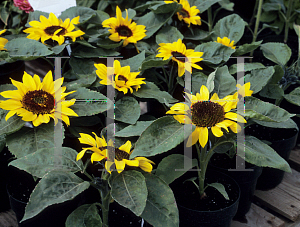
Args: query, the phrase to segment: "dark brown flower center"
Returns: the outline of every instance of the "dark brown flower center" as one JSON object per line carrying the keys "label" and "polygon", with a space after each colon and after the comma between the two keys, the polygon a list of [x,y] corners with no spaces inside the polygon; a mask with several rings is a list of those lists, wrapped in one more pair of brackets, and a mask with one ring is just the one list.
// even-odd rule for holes
{"label": "dark brown flower center", "polygon": [[182,62],[186,62],[185,61],[186,56],[181,53],[176,51],[172,51],[171,53],[173,56],[173,57]]}
{"label": "dark brown flower center", "polygon": [[199,102],[192,104],[191,109],[192,120],[193,124],[194,124],[199,127],[211,127],[224,120],[224,116],[225,114],[224,109],[220,104],[209,101],[199,101]]}
{"label": "dark brown flower center", "polygon": [[131,37],[133,34],[131,30],[132,29],[130,29],[126,26],[124,25],[122,25],[116,28],[117,33],[121,36]]}
{"label": "dark brown flower center", "polygon": [[178,13],[184,17],[182,18],[189,18],[190,17],[189,12],[184,9],[180,9],[182,10]]}
{"label": "dark brown flower center", "polygon": [[121,75],[120,75],[118,76],[118,80],[125,81],[125,84],[128,80],[125,76]]}
{"label": "dark brown flower center", "polygon": [[53,96],[49,93],[45,91],[41,90],[37,90],[33,91],[30,91],[25,94],[21,102],[22,103],[24,108],[29,111],[35,114],[49,114],[54,108],[55,104],[55,100]]}
{"label": "dark brown flower center", "polygon": [[119,161],[123,161],[121,160],[126,159],[128,160],[130,156],[127,152],[124,151],[114,147],[110,146],[107,147],[108,153],[108,155],[110,159],[113,158],[113,152],[114,154],[114,158]]}
{"label": "dark brown flower center", "polygon": [[52,26],[45,28],[44,32],[47,34],[52,36],[58,29],[60,29],[62,30],[57,33],[57,36],[62,35],[64,35],[66,33],[66,29],[60,26]]}

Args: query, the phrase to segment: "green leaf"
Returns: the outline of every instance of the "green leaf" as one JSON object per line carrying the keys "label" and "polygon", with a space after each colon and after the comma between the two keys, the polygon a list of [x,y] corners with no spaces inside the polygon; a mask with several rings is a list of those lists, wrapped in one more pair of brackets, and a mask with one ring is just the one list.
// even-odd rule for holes
{"label": "green leaf", "polygon": [[138,156],[151,156],[165,152],[175,147],[179,144],[184,141],[184,126],[177,121],[171,116],[165,116],[156,120],[143,132],[138,140],[135,145],[135,147],[131,155],[132,158]]}
{"label": "green leaf", "polygon": [[130,124],[135,124],[139,118],[140,116],[141,110],[139,104],[135,98],[129,96],[125,96],[119,100],[115,103],[115,120]]}
{"label": "green leaf", "polygon": [[284,94],[284,92],[282,88],[277,84],[267,84],[267,85],[263,87],[263,88],[259,93],[260,96],[265,97],[272,99],[280,99]]}
{"label": "green leaf", "polygon": [[78,6],[74,7],[76,6],[72,7],[71,7],[62,12],[60,16],[58,17],[61,18],[63,21],[70,17],[70,21],[71,20],[79,15],[80,17],[79,21],[81,25],[82,24],[86,22],[93,17],[95,17],[97,12],[92,9],[87,7]]}
{"label": "green leaf", "polygon": [[61,53],[67,45],[70,45],[67,43],[63,43],[65,44],[55,46],[49,49],[54,52],[53,53],[57,55]]}
{"label": "green leaf", "polygon": [[288,94],[284,95],[284,98],[289,102],[295,105],[300,106],[300,87],[297,87],[297,88],[293,90],[293,91]]}
{"label": "green leaf", "polygon": [[[45,148],[49,149],[50,148],[55,147],[54,132],[55,134],[53,121],[51,121],[47,124],[43,124],[37,127],[32,128],[24,127],[18,131],[14,133],[7,136],[6,141],[10,152],[14,154],[18,158],[20,158],[35,152],[40,149]],[[62,139],[64,138],[64,128],[62,128],[60,132]]]}
{"label": "green leaf", "polygon": [[[239,64],[244,65],[244,72],[250,71],[256,69],[261,69],[266,68],[263,64],[259,63],[241,63]],[[234,64],[230,66],[229,71],[230,74],[236,74],[237,72],[237,68],[238,64]]]}
{"label": "green leaf", "polygon": [[251,74],[247,74],[244,78],[242,78],[237,82],[240,84],[241,84],[240,80],[244,80],[244,83],[250,82],[251,86],[250,88],[253,92],[253,94],[255,94],[259,92],[268,82],[274,73],[275,71],[273,66],[271,66],[264,69],[256,69],[251,71]]}
{"label": "green leaf", "polygon": [[224,66],[219,68],[217,68],[214,78],[214,86],[213,93],[217,93],[220,98],[223,98],[228,95],[236,91],[236,81],[233,76],[229,73],[227,65]]}
{"label": "green leaf", "polygon": [[66,86],[68,91],[70,91],[78,89],[81,87],[88,87],[96,81],[97,77],[96,73],[95,72],[89,75],[85,75],[85,77],[81,77],[80,79],[76,80],[66,83],[62,84],[65,86]]}
{"label": "green leaf", "polygon": [[113,107],[113,104],[111,100],[110,100],[105,96],[100,93],[81,87],[74,93],[69,95],[68,98],[71,99],[75,98],[76,100],[75,104],[70,107],[79,115],[77,116],[89,116],[104,112],[105,111]]}
{"label": "green leaf", "polygon": [[4,135],[8,135],[13,133],[19,130],[25,125],[25,121],[22,120],[22,118],[16,115],[10,117],[6,122],[5,117],[9,111],[1,109],[0,110],[0,136]]}
{"label": "green leaf", "polygon": [[97,207],[96,204],[84,204],[79,207],[72,212],[68,217],[65,224],[66,227],[102,227],[102,221]]}
{"label": "green leaf", "polygon": [[262,41],[257,41],[259,42],[255,42],[250,44],[244,44],[240,46],[236,49],[235,53],[233,53],[233,56],[240,56],[255,50],[256,49],[261,45]]}
{"label": "green leaf", "polygon": [[203,56],[202,57],[204,62],[206,62],[214,64],[218,64],[222,62],[223,61],[228,61],[230,57],[235,51],[235,50],[222,44],[215,42],[207,42],[200,45],[196,46],[195,51],[198,52],[203,52]]}
{"label": "green leaf", "polygon": [[152,11],[139,18],[138,19],[136,22],[139,26],[139,24],[146,26],[146,37],[143,39],[148,39],[166,23],[167,23],[180,6],[179,4],[172,4],[173,10],[172,12],[161,14],[156,14],[153,12]]}
{"label": "green leaf", "polygon": [[82,160],[76,161],[76,157],[78,153],[77,151],[72,149],[68,147],[62,147],[59,152],[59,148],[51,147],[53,148],[42,148],[33,153],[17,159],[9,163],[11,165],[27,172],[36,177],[41,178],[46,174],[54,170],[60,171],[71,172],[77,172],[83,170],[83,165]]}
{"label": "green leaf", "polygon": [[211,33],[208,32],[200,29],[194,28],[192,29],[194,30],[187,30],[184,34],[184,39],[189,40],[203,40],[209,37]]}
{"label": "green leaf", "polygon": [[274,68],[275,71],[272,76],[268,83],[269,84],[276,84],[281,80],[284,75],[284,71],[282,67],[279,65],[275,65]]}
{"label": "green leaf", "polygon": [[92,48],[97,48],[85,40],[76,40],[75,42],[84,46]]}
{"label": "green leaf", "polygon": [[281,9],[281,5],[277,3],[265,3],[262,5],[262,9],[267,12],[270,11],[280,11]]}
{"label": "green leaf", "polygon": [[222,0],[218,2],[221,7],[229,11],[233,11],[234,9],[233,10],[234,5],[235,4],[229,1],[231,0]]}
{"label": "green leaf", "polygon": [[86,59],[71,57],[69,61],[71,68],[78,78],[86,77],[86,75],[89,75],[93,73],[96,69],[94,65],[95,63],[94,61],[90,59]]}
{"label": "green leaf", "polygon": [[176,27],[170,26],[165,26],[160,30],[156,36],[156,42],[157,44],[164,43],[170,43],[177,42],[179,38],[180,39],[182,40],[184,37],[181,33]]}
{"label": "green leaf", "polygon": [[123,206],[131,210],[135,215],[140,216],[145,208],[148,193],[145,178],[140,172],[133,170],[129,171],[124,171],[118,174],[115,170],[112,174],[109,179],[109,184],[111,188],[111,195],[114,200]]}
{"label": "green leaf", "polygon": [[[254,97],[245,97],[245,113],[244,110],[239,110],[238,113],[244,116],[258,120],[270,122],[283,122],[289,119],[289,118],[293,116],[292,114],[291,114],[285,110],[277,106],[267,102],[264,102]],[[242,102],[240,105],[244,105]]]}
{"label": "green leaf", "polygon": [[142,63],[145,59],[145,51],[142,51],[141,53],[134,56],[128,59],[124,60],[120,60],[121,66],[130,66],[130,72],[137,72],[139,71],[139,67],[143,64]]}
{"label": "green leaf", "polygon": [[154,83],[150,82],[147,81],[146,84],[142,84],[138,91],[135,91],[134,89],[133,95],[140,98],[153,98],[157,100],[161,103],[172,103],[177,102],[177,100],[173,98],[170,94],[164,91],[159,90],[159,89]]}
{"label": "green leaf", "polygon": [[[191,168],[197,166],[197,159],[192,160],[188,157],[180,154],[171,154],[162,160],[157,167],[155,174],[157,176],[161,179],[168,184],[172,183],[173,181],[181,176],[185,173]],[[185,162],[187,162],[191,163],[191,166],[185,166]]]}
{"label": "green leaf", "polygon": [[224,37],[228,37],[231,41],[233,40],[235,44],[239,41],[244,33],[245,25],[245,23],[241,17],[236,14],[232,14],[232,15],[227,16],[219,20],[214,27],[213,30],[214,33],[212,33],[213,40],[217,40],[217,37],[223,38]]}
{"label": "green leaf", "polygon": [[168,64],[171,59],[171,56],[170,58],[166,60],[162,60],[162,58],[154,58],[154,59],[152,58],[148,59],[148,58],[144,60],[141,66],[141,71],[143,71],[147,69],[151,69],[150,68],[163,66],[167,64]]}
{"label": "green leaf", "polygon": [[212,187],[216,189],[223,195],[226,200],[229,200],[229,197],[226,191],[224,186],[222,184],[218,183],[210,183],[212,184],[208,184],[206,185]]}
{"label": "green leaf", "polygon": [[159,14],[163,14],[167,13],[175,11],[173,10],[177,8],[180,6],[177,2],[172,2],[174,3],[167,4],[163,2],[162,3],[156,4],[154,5],[149,7],[149,9],[153,11],[154,13]]}
{"label": "green leaf", "polygon": [[115,133],[115,136],[120,137],[125,137],[140,136],[143,131],[145,131],[145,129],[154,121],[138,121],[133,125],[131,125]]}
{"label": "green leaf", "polygon": [[254,122],[263,126],[270,128],[294,128],[298,129],[298,127],[296,123],[290,118],[289,119],[283,122],[269,122],[257,120],[253,119]]}
{"label": "green leaf", "polygon": [[97,43],[97,47],[98,46],[105,49],[113,49],[118,47],[124,44],[122,43],[125,41],[115,42],[109,39],[99,39]]}
{"label": "green leaf", "polygon": [[16,60],[31,60],[35,59],[39,57],[46,56],[53,54],[54,53],[50,50],[43,44],[38,41],[26,38],[17,38],[8,42],[5,46],[10,55],[10,57]]}
{"label": "green leaf", "polygon": [[[195,72],[197,73],[193,73],[191,78],[192,80],[192,94],[195,94],[200,92],[200,89],[202,85],[206,85],[207,84],[208,76],[201,72]],[[179,84],[183,87],[185,86],[184,83],[184,81],[182,77],[177,77],[177,80]]]}
{"label": "green leaf", "polygon": [[0,18],[5,25],[7,25],[8,20],[9,16],[9,12],[7,12],[7,10],[3,7],[2,9],[1,7],[0,14]]}
{"label": "green leaf", "polygon": [[300,37],[300,25],[294,24],[293,23],[293,27],[298,37]]}
{"label": "green leaf", "polygon": [[103,136],[108,140],[107,138],[114,138],[115,147],[119,147],[126,143],[128,139],[129,138],[126,138],[114,137],[117,132],[121,130],[127,126],[127,124],[123,123],[113,123],[111,124],[110,124],[104,128],[102,130],[100,135]]}
{"label": "green leaf", "polygon": [[239,143],[238,141],[237,146],[238,151],[237,154],[241,153],[245,154],[245,161],[246,161],[255,165],[265,167],[270,167],[279,169],[287,172],[291,172],[291,170],[288,163],[280,156],[269,146],[258,139],[254,137],[250,136],[246,136],[245,138],[245,142]]}
{"label": "green leaf", "polygon": [[269,42],[271,43],[266,43],[261,45],[260,49],[262,50],[264,56],[268,59],[278,64],[283,66],[284,65],[287,63],[291,56],[291,49],[285,44],[281,43],[277,43]]}
{"label": "green leaf", "polygon": [[97,1],[95,0],[76,0],[76,4],[77,6],[90,7]]}
{"label": "green leaf", "polygon": [[46,208],[51,205],[61,203],[70,200],[74,198],[79,194],[88,188],[90,184],[86,181],[84,181],[78,177],[73,173],[58,171],[52,171],[44,176],[34,189],[31,195],[28,203],[25,209],[25,213],[23,219],[20,221],[22,222],[31,218],[35,216],[41,212]]}
{"label": "green leaf", "polygon": [[[209,93],[213,92],[214,88],[214,82],[215,78],[216,70],[214,72],[210,73],[207,79],[206,86],[209,91]],[[199,93],[198,91],[197,93]]]}
{"label": "green leaf", "polygon": [[199,9],[201,14],[204,12],[210,7],[221,0],[196,0],[194,3],[195,6]]}
{"label": "green leaf", "polygon": [[147,199],[146,206],[141,216],[143,218],[152,225],[156,227],[179,227],[179,215],[175,199],[172,191],[168,185],[162,180],[158,177],[153,174],[144,173],[148,190],[148,195]]}
{"label": "green leaf", "polygon": [[119,53],[113,50],[108,50],[101,48],[91,48],[80,45],[73,50],[72,54],[74,57],[83,58],[95,58],[111,56],[117,56],[121,53]]}

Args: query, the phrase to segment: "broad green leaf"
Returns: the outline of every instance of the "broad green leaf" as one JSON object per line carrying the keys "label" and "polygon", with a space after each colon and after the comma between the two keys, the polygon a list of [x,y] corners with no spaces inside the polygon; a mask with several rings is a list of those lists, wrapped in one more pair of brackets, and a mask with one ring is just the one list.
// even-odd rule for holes
{"label": "broad green leaf", "polygon": [[[193,73],[191,78],[192,80],[192,94],[195,94],[200,92],[200,89],[202,85],[206,85],[207,84],[208,76],[201,72],[195,72],[197,73]],[[177,77],[177,80],[179,84],[183,87],[185,87],[184,81],[182,77]]]}
{"label": "broad green leaf", "polygon": [[237,146],[238,151],[237,154],[241,153],[245,154],[245,161],[258,166],[276,168],[287,172],[291,172],[291,170],[289,164],[280,156],[272,148],[255,137],[251,136],[246,136],[245,138],[245,142],[239,143],[238,141]]}
{"label": "broad green leaf", "polygon": [[235,44],[239,41],[244,33],[245,25],[245,23],[241,17],[236,14],[232,14],[230,15],[225,17],[219,20],[214,27],[213,30],[214,33],[212,33],[213,40],[217,40],[217,37],[223,38],[224,37],[228,37],[231,41],[233,40]]}
{"label": "broad green leaf", "polygon": [[96,205],[97,204],[84,204],[79,207],[72,212],[68,217],[65,224],[66,227],[102,227],[102,222],[101,218],[99,214],[99,211]]}
{"label": "broad green leaf", "polygon": [[166,23],[169,21],[169,20],[178,9],[180,7],[182,7],[178,4],[172,4],[173,8],[173,11],[168,13],[162,14],[156,14],[153,12],[152,11],[139,18],[138,19],[136,22],[139,26],[139,24],[146,26],[146,37],[143,39],[148,39]]}
{"label": "broad green leaf", "polygon": [[204,12],[210,7],[221,0],[196,0],[194,3],[195,6],[199,9],[201,14]]}
{"label": "broad green leaf", "polygon": [[213,93],[217,93],[220,98],[223,98],[228,95],[236,91],[236,81],[233,76],[229,73],[228,68],[226,65],[225,66],[218,68],[217,69],[214,76],[214,86]]}
{"label": "broad green leaf", "polygon": [[194,30],[188,30],[188,31],[184,33],[184,39],[189,40],[203,40],[207,38],[211,33],[208,32],[200,29],[194,28],[192,29]]}
{"label": "broad green leaf", "polygon": [[170,43],[177,42],[179,38],[180,39],[182,40],[184,37],[176,27],[170,26],[165,26],[160,30],[156,36],[156,42],[157,44],[164,43]]}
{"label": "broad green leaf", "polygon": [[290,118],[289,119],[283,122],[269,122],[257,120],[253,119],[254,122],[263,126],[270,128],[294,128],[298,129],[298,127],[296,123]]}
{"label": "broad green leaf", "polygon": [[129,138],[125,138],[115,137],[115,133],[123,129],[128,125],[124,123],[114,123],[110,124],[102,129],[100,136],[104,136],[108,141],[108,138],[114,139],[115,147],[119,147],[126,143],[128,139]]}
{"label": "broad green leaf", "polygon": [[25,121],[22,120],[22,118],[16,115],[10,117],[6,122],[5,117],[9,111],[1,109],[0,110],[0,135],[8,135],[13,133],[19,130],[25,125]]}
{"label": "broad green leaf", "polygon": [[[266,102],[264,102],[254,97],[245,97],[245,111],[241,109],[237,112],[240,114],[247,117],[257,120],[265,121],[270,122],[283,122],[287,120],[291,117],[294,116],[285,110],[273,104]],[[243,103],[242,103],[238,105],[244,105]]]}
{"label": "broad green leaf", "polygon": [[135,215],[140,216],[145,208],[148,193],[145,178],[142,173],[134,170],[129,171],[124,171],[118,174],[115,170],[109,179],[109,184],[111,188],[111,195],[114,200],[123,206],[131,210]]}
{"label": "broad green leaf", "polygon": [[[248,74],[244,77],[246,78],[241,78],[241,80],[244,80],[244,83],[250,82],[251,86],[251,88],[249,88],[253,91],[253,95],[257,93],[267,84],[274,73],[275,71],[273,66],[263,69],[256,69],[251,71],[251,74]],[[239,80],[238,82],[240,84],[241,84]]]}
{"label": "broad green leaf", "polygon": [[[256,69],[261,69],[266,68],[263,64],[259,63],[241,63],[239,64],[244,65],[244,72],[250,71]],[[230,66],[229,71],[230,74],[236,74],[237,72],[237,68],[238,64],[234,64]]]}
{"label": "broad green leaf", "polygon": [[165,152],[175,147],[179,144],[184,141],[184,126],[177,121],[171,116],[165,116],[156,120],[143,132],[138,140],[135,145],[135,147],[130,157],[143,156],[151,156]]}
{"label": "broad green leaf", "polygon": [[41,178],[46,174],[53,170],[69,172],[77,172],[83,170],[83,165],[82,160],[76,161],[76,157],[78,153],[77,151],[72,149],[68,147],[62,147],[60,151],[59,148],[51,147],[53,148],[42,148],[33,153],[17,159],[11,162],[10,161],[10,165],[14,166],[29,173],[34,176]]}
{"label": "broad green leaf", "polygon": [[77,6],[75,7],[71,7],[62,12],[60,16],[58,17],[60,18],[64,21],[65,20],[68,18],[72,19],[78,16],[80,16],[79,23],[80,21],[80,24],[87,22],[91,18],[96,16],[96,11],[90,8],[81,6]]}
{"label": "broad green leaf", "polygon": [[234,5],[235,4],[229,1],[231,0],[222,0],[218,2],[221,7],[229,11],[233,11],[234,9],[233,10]]}
{"label": "broad green leaf", "polygon": [[226,191],[224,186],[222,184],[218,183],[213,183],[206,185],[212,187],[216,189],[223,195],[226,200],[229,200],[229,197]]}
{"label": "broad green leaf", "polygon": [[198,52],[203,52],[203,56],[202,57],[204,62],[206,62],[214,64],[218,64],[224,61],[226,62],[235,51],[235,50],[222,44],[215,42],[207,42],[200,45],[196,46],[195,51]]}
{"label": "broad green leaf", "polygon": [[133,125],[131,125],[115,133],[115,136],[120,137],[127,137],[136,136],[140,136],[143,131],[145,131],[145,129],[154,121],[138,121]]}
{"label": "broad green leaf", "polygon": [[[53,121],[51,121],[47,124],[41,124],[40,126],[32,128],[24,127],[18,131],[14,133],[7,136],[6,141],[10,152],[14,154],[18,158],[20,158],[35,152],[40,149],[45,148],[49,149],[50,148],[55,147],[55,143],[54,138],[55,134]],[[64,127],[59,131],[61,135],[62,139],[64,138]]]}
{"label": "broad green leaf", "polygon": [[115,113],[114,117],[115,120],[130,124],[135,124],[139,118],[140,116],[141,110],[139,104],[136,100],[135,98],[129,96],[125,96],[119,100],[115,103]]}
{"label": "broad green leaf", "polygon": [[97,1],[95,0],[76,0],[76,4],[77,6],[90,7]]}
{"label": "broad green leaf", "polygon": [[173,98],[170,94],[164,91],[161,91],[154,83],[150,82],[147,81],[146,84],[142,84],[140,88],[136,92],[134,89],[133,95],[140,98],[153,98],[157,100],[161,103],[165,103],[165,102],[169,103],[173,103],[177,101],[177,100]]}
{"label": "broad green leaf", "polygon": [[94,71],[94,73],[87,75],[86,74],[84,78],[81,74],[82,77],[79,79],[66,83],[62,84],[68,88],[66,89],[70,91],[78,89],[81,87],[88,87],[96,81],[97,77],[96,73]]}
{"label": "broad green leaf", "polygon": [[31,60],[35,59],[39,57],[47,56],[53,54],[53,52],[47,48],[44,44],[38,41],[26,38],[17,38],[8,42],[5,46],[5,47],[9,53],[11,58],[21,60]]}
{"label": "broad green leaf", "polygon": [[261,44],[260,50],[261,49],[262,51],[264,56],[268,59],[276,63],[283,66],[284,65],[287,63],[291,56],[291,49],[285,44],[281,43],[277,43],[269,42],[270,43]]}
{"label": "broad green leaf", "polygon": [[260,96],[265,97],[272,99],[280,99],[284,94],[284,92],[282,88],[277,84],[267,84],[267,85],[263,87],[263,88],[259,93]]}
{"label": "broad green leaf", "polygon": [[288,94],[284,95],[284,98],[289,102],[295,105],[300,106],[300,87],[297,87],[297,88],[293,90],[293,91]]}
{"label": "broad green leaf", "polygon": [[123,45],[123,41],[117,42],[115,42],[109,39],[99,39],[97,43],[97,47],[98,46],[105,49],[113,49],[118,47],[122,45]]}
{"label": "broad green leaf", "polygon": [[[173,182],[173,181],[181,176],[185,173],[190,169],[194,167],[198,164],[196,159],[191,160],[189,157],[179,154],[171,154],[162,160],[157,167],[155,174],[157,176],[161,179],[167,184],[169,184]],[[189,163],[192,165],[188,166],[185,166],[185,163]]]}
{"label": "broad green leaf", "polygon": [[89,116],[104,112],[105,111],[113,107],[113,105],[112,101],[100,93],[81,87],[82,88],[78,88],[76,92],[67,96],[70,99],[75,98],[76,100],[75,104],[70,107],[72,109],[79,115],[77,116]]}
{"label": "broad green leaf", "polygon": [[111,56],[117,56],[121,54],[113,50],[108,50],[101,48],[91,48],[80,45],[74,49],[72,53],[74,57],[83,58],[95,58]]}
{"label": "broad green leaf", "polygon": [[8,20],[9,16],[9,12],[3,7],[2,9],[1,7],[0,14],[0,18],[5,25],[7,25]]}
{"label": "broad green leaf", "polygon": [[255,42],[250,44],[244,44],[240,46],[236,49],[235,53],[233,53],[233,56],[240,56],[250,52],[253,51],[259,47],[262,42],[263,41],[257,41],[259,42]]}
{"label": "broad green leaf", "polygon": [[293,27],[298,37],[300,37],[300,25],[293,24]]}
{"label": "broad green leaf", "polygon": [[268,83],[269,84],[278,84],[278,83],[282,78],[284,76],[284,72],[283,68],[279,65],[275,65],[274,68],[275,71],[272,76]]}
{"label": "broad green leaf", "polygon": [[151,6],[148,8],[156,14],[163,14],[171,12],[175,11],[174,10],[174,8],[176,8],[180,6],[177,2],[172,2],[174,3],[167,4],[163,2],[162,3],[156,4],[152,6]]}
{"label": "broad green leaf", "polygon": [[85,78],[87,74],[88,75],[92,74],[96,69],[94,65],[95,63],[94,61],[90,59],[86,59],[71,57],[69,61],[71,68],[78,78]]}
{"label": "broad green leaf", "polygon": [[120,60],[121,65],[122,67],[126,66],[130,66],[130,72],[138,72],[140,67],[142,64],[142,63],[145,59],[145,51],[142,51],[142,52],[128,59],[124,60]]}
{"label": "broad green leaf", "polygon": [[207,79],[206,86],[209,91],[209,93],[212,93],[214,89],[214,85],[215,87],[214,82],[215,78],[216,70],[214,72],[210,73]]}
{"label": "broad green leaf", "polygon": [[163,66],[167,64],[168,64],[171,59],[172,58],[170,58],[166,60],[162,60],[162,58],[151,58],[149,59],[145,59],[142,64],[140,70],[143,71],[147,69],[151,69],[150,68]]}
{"label": "broad green leaf", "polygon": [[143,218],[152,225],[156,227],[179,227],[179,215],[175,199],[172,191],[168,185],[162,180],[158,177],[153,174],[144,173],[148,190],[148,195],[147,199],[146,206],[141,216]]}
{"label": "broad green leaf", "polygon": [[277,3],[273,2],[275,3],[265,3],[262,5],[262,9],[267,12],[270,11],[277,11],[281,10],[281,5]]}
{"label": "broad green leaf", "polygon": [[74,173],[59,171],[53,171],[48,173],[42,178],[33,191],[31,195],[28,203],[25,209],[25,213],[23,219],[20,221],[22,222],[31,218],[35,216],[41,212],[46,208],[51,205],[61,203],[72,199],[85,190],[90,186],[89,182],[85,181],[78,177]]}
{"label": "broad green leaf", "polygon": [[70,45],[67,43],[65,43],[61,45],[57,45],[49,49],[54,52],[53,53],[57,55],[61,53],[67,45]]}
{"label": "broad green leaf", "polygon": [[94,46],[85,40],[79,40],[81,39],[77,40],[76,39],[76,43],[77,43],[84,46],[91,48],[98,48]]}

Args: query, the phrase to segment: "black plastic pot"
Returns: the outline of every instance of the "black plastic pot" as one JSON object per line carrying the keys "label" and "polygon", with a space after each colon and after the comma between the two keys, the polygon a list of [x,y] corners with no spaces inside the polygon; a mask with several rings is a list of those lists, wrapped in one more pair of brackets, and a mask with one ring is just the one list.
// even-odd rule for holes
{"label": "black plastic pot", "polygon": [[[227,201],[224,198],[215,188],[209,187],[206,190],[207,195],[212,191],[217,195],[217,199],[213,201],[207,201],[208,203],[213,202],[211,203],[222,204],[223,208],[217,208],[214,210],[201,210],[193,208],[196,203],[201,203],[200,196],[197,190],[198,190],[191,182],[187,181],[183,183],[186,180],[192,177],[197,177],[197,172],[193,171],[189,171],[181,177],[175,180],[170,186],[174,193],[179,211],[180,227],[230,227],[232,219],[235,215],[237,211],[240,195],[240,190],[238,185],[235,180],[223,173],[215,171],[209,170],[206,174],[206,183],[213,183],[218,182],[223,184],[231,200]],[[190,191],[194,189],[194,192]],[[228,204],[225,207],[224,204]]]}
{"label": "black plastic pot", "polygon": [[[245,133],[255,136],[260,139],[269,141],[273,144],[269,145],[283,158],[288,161],[291,151],[295,147],[298,134],[298,130],[294,129],[285,129],[267,128],[263,126],[257,125],[251,125],[250,132],[248,128]],[[263,190],[269,190],[274,188],[282,182],[285,172],[274,168],[264,167],[262,173],[257,182],[256,189]],[[273,135],[276,138],[271,139]]]}
{"label": "black plastic pot", "polygon": [[11,78],[18,81],[22,81],[22,79],[24,72],[25,68],[25,64],[24,61],[15,61],[17,62],[8,63],[1,65],[0,66],[0,84],[11,84],[11,82],[10,78]]}
{"label": "black plastic pot", "polygon": [[[236,165],[236,158],[230,159],[228,155],[224,154],[214,154],[211,159],[209,166],[213,169],[226,174],[233,178],[238,184],[240,188],[241,192],[238,209],[235,218],[240,218],[245,216],[250,209],[256,186],[258,177],[261,175],[263,168],[258,166],[253,165],[246,163],[246,171],[229,171],[229,169],[235,169]],[[229,165],[222,165],[227,164]]]}

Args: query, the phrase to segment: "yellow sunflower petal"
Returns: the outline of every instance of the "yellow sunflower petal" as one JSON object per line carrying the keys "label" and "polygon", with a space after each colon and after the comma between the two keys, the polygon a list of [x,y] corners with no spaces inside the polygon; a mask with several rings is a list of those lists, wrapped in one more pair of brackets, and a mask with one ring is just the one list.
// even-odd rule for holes
{"label": "yellow sunflower petal", "polygon": [[123,161],[121,161],[115,160],[116,170],[117,168],[118,173],[122,172],[124,170],[125,166],[125,162]]}
{"label": "yellow sunflower petal", "polygon": [[236,113],[230,112],[229,112],[225,114],[225,118],[226,118],[239,122],[243,123],[247,123],[247,121],[240,115]]}
{"label": "yellow sunflower petal", "polygon": [[223,136],[223,132],[220,127],[216,126],[213,126],[212,128],[211,126],[211,130],[213,134],[217,137],[219,137]]}

